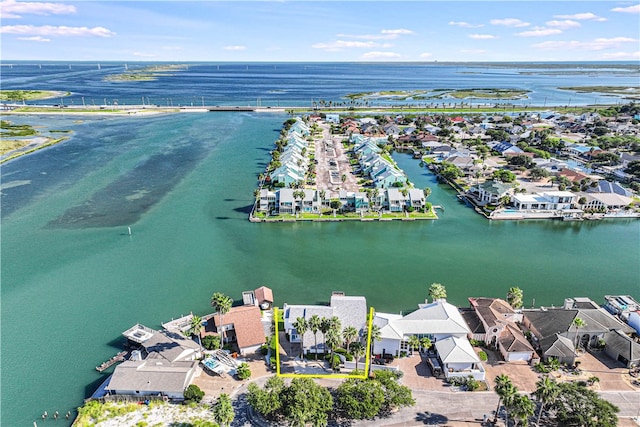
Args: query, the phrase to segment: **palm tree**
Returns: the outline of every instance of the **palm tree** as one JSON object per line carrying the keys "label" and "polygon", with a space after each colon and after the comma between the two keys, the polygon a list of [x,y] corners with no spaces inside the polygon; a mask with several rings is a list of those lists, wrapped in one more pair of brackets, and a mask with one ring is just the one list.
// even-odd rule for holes
{"label": "palm tree", "polygon": [[527,425],[528,418],[534,415],[534,409],[535,407],[533,401],[529,397],[525,395],[515,394],[513,398],[510,406],[510,410],[513,416],[515,424],[513,425],[518,426],[521,421],[523,422],[523,425]]}
{"label": "palm tree", "polygon": [[346,348],[348,351],[350,347],[350,344],[358,338],[358,331],[355,327],[351,326],[345,327],[342,333],[342,335],[345,342]]}
{"label": "palm tree", "polygon": [[431,195],[432,191],[430,187],[425,187],[423,191],[424,193],[425,199],[426,199]]}
{"label": "palm tree", "polygon": [[229,426],[232,422],[234,420],[235,414],[231,400],[227,394],[223,393],[219,397],[217,401],[213,406],[214,418],[222,426]]}
{"label": "palm tree", "polygon": [[536,389],[533,394],[540,402],[540,406],[537,418],[536,425],[539,425],[540,423],[541,416],[543,412],[545,404],[552,402],[558,395],[560,390],[557,383],[553,380],[548,377],[544,377],[536,383]]}
{"label": "palm tree", "polygon": [[342,343],[342,337],[340,333],[339,329],[331,327],[327,333],[325,339],[325,343],[330,347],[331,351],[330,361],[330,365],[333,369],[334,349]]}
{"label": "palm tree", "polygon": [[447,295],[446,293],[446,289],[442,284],[438,283],[432,283],[428,291],[429,295],[435,303],[436,300],[442,299],[446,299]]}
{"label": "palm tree", "polygon": [[202,352],[202,346],[200,334],[203,328],[202,322],[202,318],[196,315],[193,315],[191,320],[189,329],[187,330],[187,334],[190,336],[194,336],[194,335],[198,337],[198,341],[200,348],[201,354]]}
{"label": "palm tree", "polygon": [[419,338],[415,335],[411,335],[408,340],[408,345],[411,350],[414,351],[420,346],[420,342]]}
{"label": "palm tree", "polygon": [[360,342],[356,342],[351,345],[350,350],[350,351],[353,355],[355,360],[356,372],[358,369],[358,360],[365,355],[365,349],[366,351],[364,344],[363,346]]}
{"label": "palm tree", "polygon": [[304,358],[304,335],[308,329],[308,326],[306,321],[304,317],[298,317],[293,324],[293,326],[296,330],[297,334],[298,335],[300,339],[301,351],[301,360],[305,359]]}
{"label": "palm tree", "polygon": [[373,352],[374,346],[375,341],[381,341],[382,339],[380,327],[377,325],[373,324],[371,327],[371,345],[370,352],[373,356]]}
{"label": "palm tree", "polygon": [[321,323],[322,322],[319,316],[317,315],[312,315],[307,322],[308,329],[314,334],[315,354],[315,358],[317,361],[317,351],[318,353],[317,344],[317,333],[320,329]]}
{"label": "palm tree", "polygon": [[515,309],[521,308],[522,306],[523,292],[520,288],[516,287],[512,287],[508,290],[507,297],[507,302]]}
{"label": "palm tree", "polygon": [[504,390],[509,387],[514,387],[509,377],[504,374],[499,374],[495,379],[495,390],[499,397],[498,405],[495,413],[494,424],[497,420],[501,404],[502,403]]}
{"label": "palm tree", "polygon": [[228,313],[231,309],[233,302],[232,298],[220,292],[217,292],[212,295],[211,300],[211,305],[216,308],[219,315],[219,327],[221,331],[221,349],[224,345],[225,331],[223,321],[223,316]]}
{"label": "palm tree", "polygon": [[342,327],[340,318],[336,316],[332,316],[329,320],[330,329],[336,330],[340,335],[342,331]]}
{"label": "palm tree", "polygon": [[425,351],[427,351],[431,348],[433,344],[430,338],[428,337],[424,337],[420,339],[420,344],[421,348]]}
{"label": "palm tree", "polygon": [[579,346],[579,329],[582,327],[586,326],[586,322],[581,318],[579,317],[575,317],[572,323],[576,328],[576,336],[575,340],[576,352]]}
{"label": "palm tree", "polygon": [[325,354],[326,352],[326,335],[331,328],[331,325],[329,319],[323,317],[321,320],[320,329],[320,330],[323,335],[323,341],[325,344]]}
{"label": "palm tree", "polygon": [[[303,200],[305,196],[305,192],[302,190],[295,190],[297,191],[293,191],[292,197],[293,195],[294,200],[300,199],[301,201]],[[295,210],[297,211],[301,210],[301,204],[299,207],[297,203],[296,202]]]}
{"label": "palm tree", "polygon": [[508,427],[509,411],[512,409],[517,396],[519,396],[517,388],[511,383],[501,389],[501,396],[505,409],[505,425],[507,425]]}

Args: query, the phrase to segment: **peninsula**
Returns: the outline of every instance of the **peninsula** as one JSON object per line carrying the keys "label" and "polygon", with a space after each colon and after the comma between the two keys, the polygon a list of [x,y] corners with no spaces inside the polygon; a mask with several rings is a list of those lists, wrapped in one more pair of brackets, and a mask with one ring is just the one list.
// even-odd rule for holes
{"label": "peninsula", "polygon": [[256,200],[250,217],[252,221],[428,219],[436,218],[433,206],[426,200],[432,191],[415,189],[390,156],[392,151],[410,154],[458,191],[460,197],[488,219],[509,220],[557,218],[567,220],[640,217],[640,107],[633,103],[622,106],[609,107],[579,114],[559,113],[552,110],[544,112],[452,115],[442,114],[427,115],[413,114],[358,116],[354,114],[316,113],[286,120],[265,173],[259,175],[259,187],[254,193]]}

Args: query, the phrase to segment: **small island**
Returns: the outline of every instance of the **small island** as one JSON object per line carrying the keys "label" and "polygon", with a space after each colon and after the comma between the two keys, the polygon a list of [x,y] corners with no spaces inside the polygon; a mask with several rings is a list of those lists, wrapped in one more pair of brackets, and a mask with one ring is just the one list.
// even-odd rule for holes
{"label": "small island", "polygon": [[614,95],[619,96],[621,95],[628,99],[640,99],[640,86],[572,86],[568,87],[558,87],[558,89],[563,90],[572,91],[580,93],[596,93],[606,95]]}
{"label": "small island", "polygon": [[526,99],[527,95],[530,91],[521,89],[503,88],[482,88],[460,89],[452,89],[440,88],[442,89],[422,90],[402,90],[353,93],[344,96],[353,101],[360,100],[402,100],[441,99],[451,98],[458,99],[469,99],[473,98],[492,99],[509,99],[513,100],[520,99]]}
{"label": "small island", "polygon": [[126,69],[124,73],[107,75],[103,80],[106,81],[120,82],[125,81],[154,81],[158,79],[158,77],[165,75],[170,75],[166,73],[177,71],[187,70],[189,66],[182,64],[168,64],[166,65],[158,65],[148,66],[140,69],[130,70]]}
{"label": "small island", "polygon": [[69,96],[72,93],[63,91],[37,90],[0,90],[0,101],[20,102],[56,98]]}
{"label": "small island", "polygon": [[68,138],[64,137],[57,137],[53,135],[59,133],[67,134],[71,132],[70,130],[39,130],[28,124],[16,124],[3,119],[0,123],[0,163],[2,163],[58,143]]}

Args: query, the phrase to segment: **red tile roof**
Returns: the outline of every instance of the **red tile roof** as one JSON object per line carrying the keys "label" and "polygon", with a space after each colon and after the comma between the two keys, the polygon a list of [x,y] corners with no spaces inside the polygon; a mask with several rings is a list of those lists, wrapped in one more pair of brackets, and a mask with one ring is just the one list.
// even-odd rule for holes
{"label": "red tile roof", "polygon": [[[245,305],[244,306],[232,307],[230,311],[223,316],[223,323],[226,325],[232,324],[235,331],[238,347],[241,349],[265,343],[265,338],[264,329],[261,322],[261,311],[256,305]],[[212,317],[217,327],[220,320],[218,314]]]}
{"label": "red tile roof", "polygon": [[273,293],[271,289],[267,287],[263,286],[261,286],[254,291],[255,297],[258,303],[258,304],[262,304],[264,302],[274,303]]}

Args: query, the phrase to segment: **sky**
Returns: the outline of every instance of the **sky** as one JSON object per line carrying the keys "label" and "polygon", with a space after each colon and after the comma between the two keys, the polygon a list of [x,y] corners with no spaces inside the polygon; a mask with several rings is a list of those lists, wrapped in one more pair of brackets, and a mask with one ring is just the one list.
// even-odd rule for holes
{"label": "sky", "polygon": [[469,61],[585,61],[640,60],[640,1],[427,1],[151,1],[34,1],[0,0],[0,57],[4,63],[9,60],[150,61],[319,61],[334,62]]}

